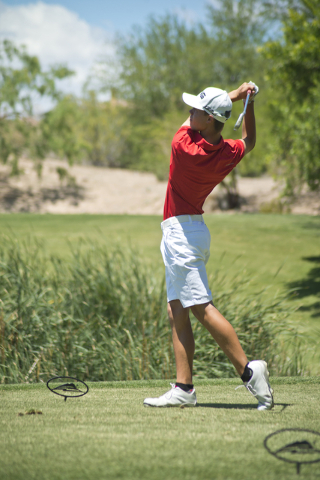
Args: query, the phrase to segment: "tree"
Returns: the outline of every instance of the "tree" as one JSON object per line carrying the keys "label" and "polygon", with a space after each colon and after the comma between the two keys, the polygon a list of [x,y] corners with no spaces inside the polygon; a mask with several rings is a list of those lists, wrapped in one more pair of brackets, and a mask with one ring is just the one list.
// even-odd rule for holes
{"label": "tree", "polygon": [[274,126],[275,147],[273,152],[276,166],[282,176],[286,178],[287,185],[286,193],[292,195],[306,183],[312,190],[320,190],[320,96],[319,92],[320,84],[320,6],[318,0],[300,0],[298,9],[288,8],[287,15],[283,21],[283,38],[277,41],[267,43],[263,50],[265,57],[272,62],[268,74],[268,81],[274,85],[274,100],[270,102],[271,110]]}
{"label": "tree", "polygon": [[[133,105],[135,116],[148,117],[153,116],[160,117],[171,109],[182,109],[181,98],[181,90],[182,86],[191,91],[196,91],[209,81],[212,70],[213,47],[212,40],[203,26],[199,25],[192,29],[188,29],[185,24],[173,16],[168,15],[158,20],[150,18],[145,30],[136,29],[127,37],[120,37],[118,43],[119,85],[115,93],[120,98],[124,98]],[[202,67],[206,65],[206,70]]]}
{"label": "tree", "polygon": [[34,158],[43,158],[45,153],[42,139],[39,130],[39,122],[32,118],[34,96],[46,96],[52,99],[58,99],[60,95],[56,87],[56,80],[74,74],[64,66],[55,66],[44,72],[37,57],[28,55],[25,46],[17,47],[8,40],[2,40],[0,44],[0,158],[3,163],[11,162],[13,174],[18,173],[18,159],[27,148]]}
{"label": "tree", "polygon": [[168,15],[160,19],[150,18],[145,30],[135,29],[131,35],[118,38],[118,80],[119,84],[115,95],[132,103],[135,113],[160,117],[166,112],[173,109],[181,110],[185,107],[181,100],[181,91],[198,92],[205,86],[213,84],[222,88],[231,88],[252,74],[258,74],[262,82],[262,59],[257,47],[262,44],[265,31],[264,23],[258,14],[252,14],[257,2],[253,0],[218,0],[218,7],[208,6],[207,25],[198,24],[190,28],[174,16]]}
{"label": "tree", "polygon": [[71,165],[76,161],[84,161],[94,165],[113,167],[122,167],[123,137],[124,126],[126,118],[124,105],[114,100],[107,102],[99,102],[95,91],[87,91],[81,99],[70,96],[63,97],[51,111],[44,115],[41,127],[46,145],[46,150],[54,153],[60,157],[66,158]]}
{"label": "tree", "polygon": [[214,78],[214,82],[229,87],[237,86],[246,79],[254,75],[256,84],[263,82],[263,59],[257,48],[263,44],[266,33],[266,23],[265,18],[262,14],[262,7],[260,3],[255,0],[216,0],[213,5],[208,4],[208,21],[210,28],[210,35],[215,41],[216,46],[214,59],[212,61]]}

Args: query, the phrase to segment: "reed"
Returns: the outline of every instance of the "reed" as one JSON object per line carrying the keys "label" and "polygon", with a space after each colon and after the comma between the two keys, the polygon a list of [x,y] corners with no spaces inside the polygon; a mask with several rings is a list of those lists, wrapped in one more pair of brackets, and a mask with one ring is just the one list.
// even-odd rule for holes
{"label": "reed", "polygon": [[[70,246],[72,255],[69,261],[46,253],[45,245],[33,238],[20,241],[2,236],[0,250],[0,383],[16,383],[45,381],[52,376],[69,375],[93,381],[104,381],[173,378],[175,371],[170,328],[167,320],[165,282],[156,275],[149,264],[144,264],[141,254],[134,249],[103,246],[84,239],[75,246]],[[265,358],[270,362],[271,370],[278,375],[301,374],[306,373],[298,350],[294,345],[298,334],[287,322],[290,311],[285,297],[275,297],[272,302],[266,300],[263,292],[248,297],[243,291],[248,285],[249,279],[239,275],[228,281],[228,289],[222,276],[216,275],[212,287],[215,292],[215,304],[234,326],[249,358]],[[195,375],[202,378],[228,377],[235,376],[235,371],[203,327],[193,319],[196,342]]]}

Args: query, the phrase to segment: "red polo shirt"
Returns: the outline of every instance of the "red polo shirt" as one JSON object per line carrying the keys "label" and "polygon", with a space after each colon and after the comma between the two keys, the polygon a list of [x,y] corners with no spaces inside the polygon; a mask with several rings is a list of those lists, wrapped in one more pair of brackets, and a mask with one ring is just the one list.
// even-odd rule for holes
{"label": "red polo shirt", "polygon": [[206,198],[217,185],[231,172],[244,156],[245,150],[244,143],[240,140],[225,140],[221,137],[219,144],[213,145],[209,143],[196,131],[187,126],[182,126],[175,135],[172,142],[172,149],[170,163],[170,170],[164,209],[164,220],[172,216],[188,214],[203,214],[202,206]]}

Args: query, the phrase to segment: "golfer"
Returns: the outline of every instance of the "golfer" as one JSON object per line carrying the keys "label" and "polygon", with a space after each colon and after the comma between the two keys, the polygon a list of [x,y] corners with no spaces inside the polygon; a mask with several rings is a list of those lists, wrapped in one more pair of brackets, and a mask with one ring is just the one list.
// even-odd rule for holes
{"label": "golfer", "polygon": [[[161,245],[161,251],[165,265],[168,307],[168,314],[172,330],[172,335],[176,366],[176,383],[172,384],[172,389],[158,398],[146,398],[143,405],[156,407],[195,406],[197,401],[192,378],[193,360],[195,345],[189,314],[190,310],[209,332],[233,364],[246,387],[258,400],[258,410],[270,410],[273,406],[272,391],[269,384],[269,375],[266,362],[260,360],[248,361],[233,327],[213,305],[205,266],[210,256],[210,233],[203,219],[203,203],[212,190],[232,171],[244,156],[255,147],[256,133],[254,111],[254,98],[259,89],[254,83],[244,83],[237,89],[229,93],[217,88],[209,87],[196,96],[184,93],[182,97],[184,102],[191,107],[190,116],[173,137],[169,177],[164,208],[164,220],[161,225],[163,235]],[[243,120],[241,140],[224,140],[221,135],[224,124],[230,117],[233,102],[245,99],[250,92],[249,103]]]}

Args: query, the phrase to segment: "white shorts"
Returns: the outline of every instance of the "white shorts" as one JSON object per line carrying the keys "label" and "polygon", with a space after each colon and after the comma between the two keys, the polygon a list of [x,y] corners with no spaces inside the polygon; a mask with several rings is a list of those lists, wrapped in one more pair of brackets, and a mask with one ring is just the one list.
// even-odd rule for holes
{"label": "white shorts", "polygon": [[168,302],[178,298],[184,308],[199,304],[203,304],[212,300],[212,295],[208,285],[208,280],[205,266],[210,256],[210,242],[211,238],[209,230],[205,224],[201,215],[181,215],[183,216],[172,217],[162,222],[161,226],[163,235],[160,248],[165,266],[167,293],[167,298]]}

